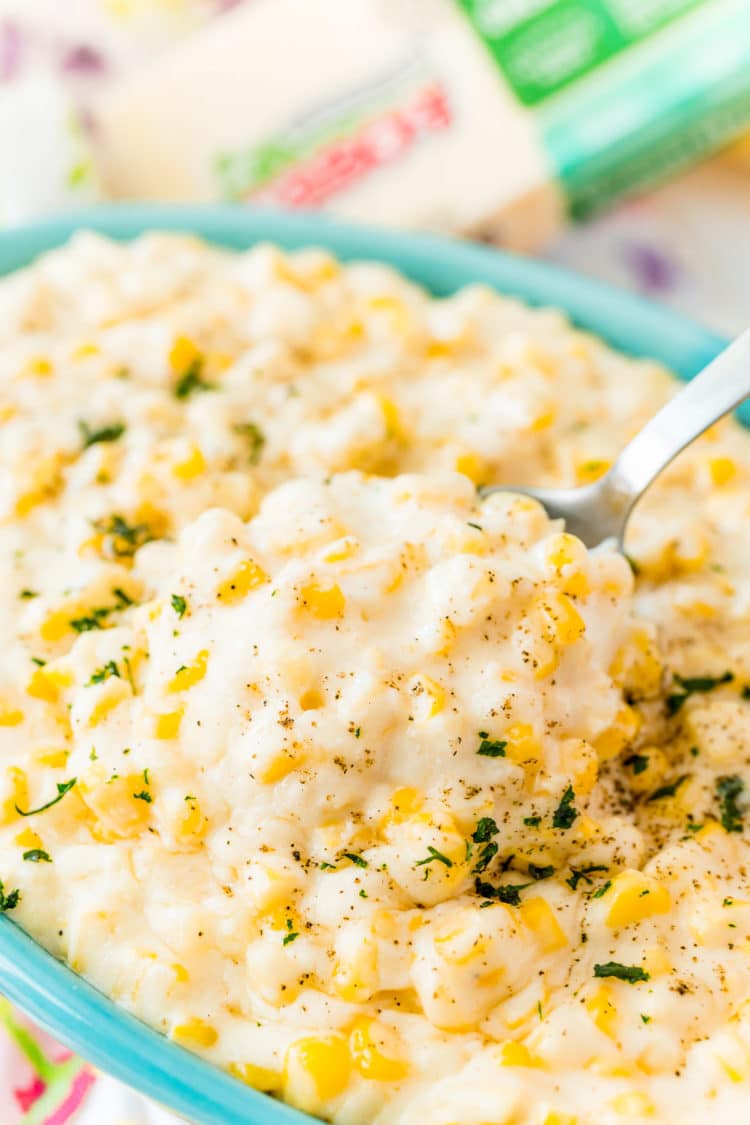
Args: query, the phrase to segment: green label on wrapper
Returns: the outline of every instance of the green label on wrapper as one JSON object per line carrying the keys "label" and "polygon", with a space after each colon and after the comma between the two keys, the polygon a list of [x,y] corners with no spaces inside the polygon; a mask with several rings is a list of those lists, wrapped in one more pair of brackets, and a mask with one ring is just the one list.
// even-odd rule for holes
{"label": "green label on wrapper", "polygon": [[690,10],[700,6],[706,0],[457,0],[499,65],[518,98],[525,105],[533,106],[596,68],[624,50],[640,42]]}
{"label": "green label on wrapper", "polygon": [[457,0],[519,100],[533,112],[556,177],[566,192],[571,212],[579,217],[666,177],[750,127],[750,3],[746,0]]}

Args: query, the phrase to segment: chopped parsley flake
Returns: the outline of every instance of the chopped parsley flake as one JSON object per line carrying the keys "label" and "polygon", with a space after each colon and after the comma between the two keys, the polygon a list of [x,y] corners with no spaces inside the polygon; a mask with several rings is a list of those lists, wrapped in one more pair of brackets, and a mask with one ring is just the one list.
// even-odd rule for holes
{"label": "chopped parsley flake", "polygon": [[608,880],[604,883],[594,891],[592,892],[591,897],[593,899],[598,899],[604,896],[610,888],[612,884],[612,880]]}
{"label": "chopped parsley flake", "polygon": [[571,785],[568,785],[564,793],[558,806],[553,815],[553,828],[566,830],[571,827],[579,815],[578,810],[574,807],[575,793]]}
{"label": "chopped parsley flake", "polygon": [[98,443],[108,443],[118,441],[125,432],[126,427],[123,423],[119,422],[96,429],[89,426],[87,422],[83,420],[78,420],[78,426],[82,440],[84,450]]}
{"label": "chopped parsley flake", "polygon": [[631,769],[636,776],[645,772],[649,765],[650,760],[648,756],[643,754],[635,753],[625,759],[623,764]]}
{"label": "chopped parsley flake", "polygon": [[649,803],[666,798],[670,798],[674,796],[679,788],[687,779],[688,775],[682,775],[674,781],[666,784],[660,787],[656,790],[646,799],[646,803]]}
{"label": "chopped parsley flake", "polygon": [[140,547],[153,540],[153,535],[150,528],[147,524],[129,524],[125,518],[115,513],[108,517],[93,521],[92,525],[96,531],[108,538],[110,550],[115,557],[122,558],[132,558]]}
{"label": "chopped parsley flake", "polygon": [[467,525],[479,531],[483,531],[482,525],[472,521],[467,521]]}
{"label": "chopped parsley flake", "polygon": [[488,733],[489,732],[479,731],[480,744],[477,751],[478,755],[494,758],[499,757],[505,757],[505,753],[507,745],[507,741],[490,739]]}
{"label": "chopped parsley flake", "polygon": [[716,791],[720,806],[720,814],[721,824],[727,832],[741,832],[743,828],[743,815],[738,804],[738,800],[745,788],[745,784],[742,778],[737,775],[729,775],[718,778],[716,784]]}
{"label": "chopped parsley flake", "polygon": [[644,1024],[647,1024],[651,1022],[651,1016],[645,1014],[641,1014],[640,1018]]}
{"label": "chopped parsley flake", "polygon": [[284,936],[282,944],[285,946],[294,942],[299,935],[298,932],[290,931]]}
{"label": "chopped parsley flake", "polygon": [[141,800],[149,804],[153,803],[153,797],[147,790],[143,790],[133,794],[133,798],[136,799]]}
{"label": "chopped parsley flake", "polygon": [[24,811],[16,804],[14,806],[18,815],[25,817],[37,814],[47,810],[60,802],[63,798],[77,783],[77,778],[73,778],[63,783],[56,783],[57,794],[53,799],[42,806],[35,809]]}
{"label": "chopped parsley flake", "polygon": [[538,827],[541,822],[541,816],[532,816],[523,818],[523,825],[530,827]]}
{"label": "chopped parsley flake", "polygon": [[32,849],[24,852],[22,857],[24,861],[27,861],[36,863],[40,862],[51,863],[52,861],[50,855],[45,851],[41,849]]}
{"label": "chopped parsley flake", "polygon": [[180,619],[184,616],[187,610],[187,603],[185,597],[175,594],[171,594],[171,606]]}
{"label": "chopped parsley flake", "polygon": [[112,677],[122,678],[117,663],[111,660],[104,665],[92,674],[91,678],[86,686],[89,686],[101,683]]}
{"label": "chopped parsley flake", "polygon": [[260,460],[266,441],[265,435],[261,429],[256,423],[250,421],[233,425],[234,432],[241,436],[248,444],[248,457],[250,465],[256,465]]}
{"label": "chopped parsley flake", "polygon": [[202,377],[203,367],[203,359],[199,357],[192,361],[174,385],[174,393],[176,398],[183,400],[189,398],[191,394],[197,391],[211,391],[216,389],[216,385],[207,381]]}
{"label": "chopped parsley flake", "polygon": [[30,589],[22,589],[19,594],[19,598],[25,600],[30,600],[35,598],[39,596],[39,593]]}
{"label": "chopped parsley flake", "polygon": [[732,672],[728,671],[719,677],[704,676],[700,677],[683,677],[678,674],[674,674],[674,679],[680,690],[672,693],[666,698],[667,712],[671,717],[678,713],[689,696],[696,693],[707,693],[713,691],[716,687],[734,681],[734,676]]}
{"label": "chopped parsley flake", "polygon": [[574,891],[576,890],[580,881],[588,885],[592,884],[591,876],[597,873],[606,872],[608,869],[606,865],[596,864],[580,868],[575,868],[571,866],[571,874],[566,881],[567,885]]}
{"label": "chopped parsley flake", "polygon": [[344,852],[342,857],[348,859],[357,866],[364,868],[368,868],[368,861],[358,854],[354,853]]}
{"label": "chopped parsley flake", "polygon": [[508,884],[496,886],[478,878],[474,881],[476,893],[486,899],[500,902],[507,905],[520,906],[521,902],[520,892],[533,884],[528,883],[520,884]]}
{"label": "chopped parsley flake", "polygon": [[0,879],[0,912],[4,913],[12,910],[16,908],[21,897],[18,889],[5,893],[3,882]]}
{"label": "chopped parsley flake", "polygon": [[528,872],[530,877],[535,881],[542,880],[549,878],[555,873],[555,867],[551,865],[543,866],[529,863],[528,868]]}
{"label": "chopped parsley flake", "polygon": [[594,965],[594,977],[599,978],[613,978],[631,983],[646,982],[650,979],[650,974],[638,966],[629,966],[613,961]]}
{"label": "chopped parsley flake", "polygon": [[499,830],[497,825],[493,818],[487,817],[483,817],[479,821],[472,835],[472,840],[476,843],[485,843],[492,839],[492,837],[498,834]]}
{"label": "chopped parsley flake", "polygon": [[453,867],[453,861],[445,855],[432,846],[427,846],[428,855],[427,857],[416,862],[415,866],[420,867],[431,863],[437,861],[443,864],[447,867]]}

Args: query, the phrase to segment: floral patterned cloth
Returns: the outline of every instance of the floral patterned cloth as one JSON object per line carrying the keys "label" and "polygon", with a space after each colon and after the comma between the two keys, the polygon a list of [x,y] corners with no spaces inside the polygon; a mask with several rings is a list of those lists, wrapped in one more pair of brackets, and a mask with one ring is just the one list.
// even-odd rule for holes
{"label": "floral patterned cloth", "polygon": [[[64,201],[96,196],[95,176],[81,131],[74,125],[73,108],[84,117],[103,84],[137,66],[207,20],[246,0],[64,0],[0,0],[0,221],[10,222],[32,216]],[[750,142],[745,142],[667,186],[565,235],[547,254],[551,259],[671,304],[722,332],[730,334],[747,325],[750,306],[750,279],[736,247],[750,243]],[[0,1124],[13,1125],[179,1125],[176,1118],[98,1071],[47,1037],[0,998]],[[25,145],[16,144],[31,121],[51,133],[27,169],[23,164]],[[2,166],[11,166],[14,175],[3,180]]]}

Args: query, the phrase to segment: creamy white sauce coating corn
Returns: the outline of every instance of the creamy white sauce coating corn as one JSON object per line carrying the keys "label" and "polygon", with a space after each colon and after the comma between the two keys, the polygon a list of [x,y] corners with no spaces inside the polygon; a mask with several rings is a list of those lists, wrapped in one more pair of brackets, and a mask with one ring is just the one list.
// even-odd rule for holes
{"label": "creamy white sauce coating corn", "polygon": [[476,482],[574,483],[592,480],[675,387],[663,369],[617,355],[552,311],[533,311],[479,287],[436,301],[377,264],[341,266],[322,252],[224,254],[187,237],[149,236],[125,247],[85,234],[0,285],[0,901],[7,914],[121,1004],[249,1084],[342,1125],[614,1125],[621,1122],[735,1122],[750,1106],[750,899],[747,838],[750,743],[750,438],[730,421],[714,429],[676,462],[637,513],[626,559],[585,549],[532,502],[509,493],[477,501]]}

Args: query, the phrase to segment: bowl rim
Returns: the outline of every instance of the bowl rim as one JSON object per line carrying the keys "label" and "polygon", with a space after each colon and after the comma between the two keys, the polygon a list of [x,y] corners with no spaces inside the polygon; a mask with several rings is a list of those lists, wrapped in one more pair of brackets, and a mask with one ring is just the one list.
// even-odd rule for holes
{"label": "bowl rim", "polygon": [[[326,248],[343,260],[368,259],[388,263],[440,296],[476,280],[532,304],[563,308],[577,326],[598,334],[614,347],[633,355],[655,357],[684,379],[696,374],[725,344],[725,340],[696,323],[645,298],[626,293],[557,266],[453,238],[344,223],[319,215],[230,206],[115,205],[73,212],[0,233],[0,277],[29,263],[40,254],[63,244],[75,231],[87,229],[121,240],[129,240],[146,231],[181,231],[233,248],[245,248],[259,242],[274,242],[286,249],[311,245]],[[93,1064],[198,1125],[303,1125],[313,1119],[286,1105],[253,1090],[141,1022],[57,960],[7,916],[0,916],[0,990],[49,1033]]]}

